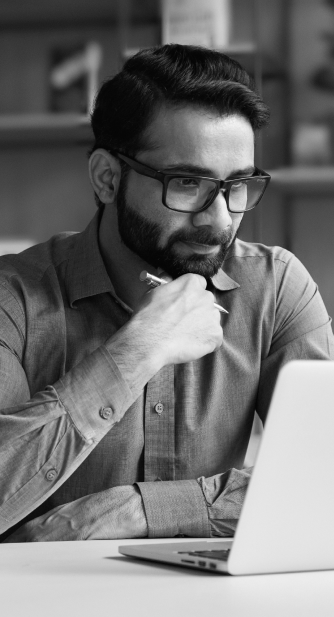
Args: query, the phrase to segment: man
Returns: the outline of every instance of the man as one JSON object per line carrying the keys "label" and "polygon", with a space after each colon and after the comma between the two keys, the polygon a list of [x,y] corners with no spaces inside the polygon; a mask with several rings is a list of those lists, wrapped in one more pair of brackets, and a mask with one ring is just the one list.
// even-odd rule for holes
{"label": "man", "polygon": [[[258,204],[269,180],[268,175],[254,167],[254,135],[268,120],[268,109],[251,87],[249,77],[238,64],[216,51],[172,45],[140,52],[126,63],[121,73],[101,87],[91,119],[96,140],[90,157],[89,172],[99,211],[83,234],[59,234],[48,242],[1,260],[1,449],[1,489],[0,530],[8,541],[29,541],[168,536],[208,536],[233,534],[249,477],[243,465],[255,409],[264,421],[279,368],[293,358],[334,359],[333,337],[329,319],[314,282],[297,259],[283,249],[250,244],[235,239],[244,212]],[[150,291],[139,277],[144,270],[169,282]],[[223,315],[215,305],[222,305],[229,313]]]}

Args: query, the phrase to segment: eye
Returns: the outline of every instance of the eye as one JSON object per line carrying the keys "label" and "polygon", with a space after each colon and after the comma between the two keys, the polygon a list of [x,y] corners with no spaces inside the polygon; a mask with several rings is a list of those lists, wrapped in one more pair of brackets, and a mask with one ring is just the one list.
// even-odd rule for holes
{"label": "eye", "polygon": [[236,191],[244,189],[246,185],[246,182],[241,180],[242,181],[236,182],[234,182],[231,187],[232,192],[233,191]]}
{"label": "eye", "polygon": [[235,180],[232,185],[231,187],[231,191],[236,191],[234,192],[241,191],[247,189],[247,180],[249,180],[244,178],[241,180]]}
{"label": "eye", "polygon": [[175,179],[181,187],[195,187],[199,186],[199,182],[198,179],[190,177],[186,178],[179,178]]}

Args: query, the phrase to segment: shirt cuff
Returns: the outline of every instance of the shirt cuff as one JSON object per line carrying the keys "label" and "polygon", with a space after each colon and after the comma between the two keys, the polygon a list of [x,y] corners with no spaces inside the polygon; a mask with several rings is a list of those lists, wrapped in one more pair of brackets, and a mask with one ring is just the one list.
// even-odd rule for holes
{"label": "shirt cuff", "polygon": [[210,530],[207,507],[203,495],[201,488],[196,480],[182,480],[178,481],[173,481],[139,482],[137,484],[141,492],[148,524],[148,538],[174,537],[180,535],[191,537],[210,537]]}
{"label": "shirt cuff", "polygon": [[103,345],[98,348],[62,377],[54,386],[60,401],[68,413],[80,434],[88,441],[98,441],[122,418],[125,412],[135,400],[116,363]]}
{"label": "shirt cuff", "polygon": [[207,478],[201,477],[197,480],[203,492],[208,510],[208,516],[210,524],[210,537],[230,537],[234,535],[239,520],[245,497],[251,476],[252,468],[245,468],[241,470],[233,468],[224,473]]}

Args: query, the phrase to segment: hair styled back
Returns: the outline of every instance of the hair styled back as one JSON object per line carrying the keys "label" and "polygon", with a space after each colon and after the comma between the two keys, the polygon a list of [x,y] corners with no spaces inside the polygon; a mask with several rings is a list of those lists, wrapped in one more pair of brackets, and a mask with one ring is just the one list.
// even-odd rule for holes
{"label": "hair styled back", "polygon": [[95,105],[91,118],[95,139],[93,150],[100,147],[109,150],[120,150],[132,156],[145,147],[143,139],[145,130],[163,105],[178,108],[187,106],[198,107],[215,112],[222,116],[241,115],[249,120],[254,132],[267,124],[269,117],[269,110],[260,97],[254,90],[249,76],[239,63],[220,52],[200,47],[170,44],[140,51],[125,63],[120,73],[103,84],[96,98]]}

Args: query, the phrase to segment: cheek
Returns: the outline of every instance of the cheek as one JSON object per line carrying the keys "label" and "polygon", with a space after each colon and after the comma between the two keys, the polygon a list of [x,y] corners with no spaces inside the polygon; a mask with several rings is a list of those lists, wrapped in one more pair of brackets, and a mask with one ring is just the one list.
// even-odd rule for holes
{"label": "cheek", "polygon": [[127,203],[128,203],[130,207],[143,216],[153,221],[158,221],[161,216],[161,210],[165,209],[162,205],[161,196],[162,198],[162,184],[149,178],[142,176],[136,175],[128,182],[126,194]]}
{"label": "cheek", "polygon": [[126,191],[126,199],[129,206],[148,221],[155,223],[159,226],[160,231],[159,246],[161,247],[165,246],[168,239],[174,232],[179,230],[190,224],[187,220],[187,215],[171,211],[162,204],[162,183],[155,182],[148,178],[140,177],[140,179],[134,178],[128,183]]}

